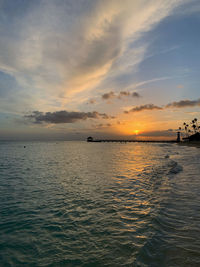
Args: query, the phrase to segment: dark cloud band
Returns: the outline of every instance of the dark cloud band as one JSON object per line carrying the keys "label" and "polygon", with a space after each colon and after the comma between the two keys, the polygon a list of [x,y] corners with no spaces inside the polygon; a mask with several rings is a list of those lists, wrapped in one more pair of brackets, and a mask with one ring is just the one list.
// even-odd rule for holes
{"label": "dark cloud band", "polygon": [[132,92],[132,93],[128,91],[122,91],[118,94],[115,94],[112,90],[111,92],[103,94],[102,97],[103,100],[108,100],[114,98],[122,99],[120,98],[125,97],[131,97],[138,98],[142,96],[140,94],[136,92]]}
{"label": "dark cloud band", "polygon": [[64,123],[73,123],[81,120],[94,119],[100,119],[98,118],[106,119],[113,118],[104,113],[100,113],[95,111],[91,112],[70,112],[63,110],[64,111],[48,112],[45,113],[37,111],[32,112],[32,114],[27,115],[23,116],[27,119],[28,119],[34,123],[38,124],[45,123],[51,123],[55,124]]}
{"label": "dark cloud band", "polygon": [[103,94],[102,97],[103,100],[106,100],[116,97],[116,96],[112,90],[111,92]]}
{"label": "dark cloud band", "polygon": [[192,107],[196,106],[200,106],[200,99],[196,99],[198,100],[183,100],[176,102],[169,103],[169,104],[165,106],[168,108],[173,107],[177,108]]}
{"label": "dark cloud band", "polygon": [[124,113],[129,114],[127,113],[136,112],[140,112],[146,110],[162,110],[163,108],[159,106],[157,106],[153,104],[145,104],[147,105],[143,105],[134,107],[128,111],[124,111]]}

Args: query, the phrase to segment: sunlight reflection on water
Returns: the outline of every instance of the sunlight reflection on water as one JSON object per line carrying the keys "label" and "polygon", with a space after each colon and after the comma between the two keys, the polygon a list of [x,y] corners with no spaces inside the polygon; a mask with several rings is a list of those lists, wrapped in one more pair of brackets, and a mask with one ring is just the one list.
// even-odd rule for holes
{"label": "sunlight reflection on water", "polygon": [[196,266],[200,258],[199,250],[200,240],[199,222],[200,196],[199,191],[200,149],[180,147],[174,144],[104,144],[80,142],[27,142],[24,150],[24,143],[16,142],[0,142],[0,231],[1,235],[0,246],[1,263],[9,266],[34,265],[41,266],[53,264],[57,266],[105,266]]}

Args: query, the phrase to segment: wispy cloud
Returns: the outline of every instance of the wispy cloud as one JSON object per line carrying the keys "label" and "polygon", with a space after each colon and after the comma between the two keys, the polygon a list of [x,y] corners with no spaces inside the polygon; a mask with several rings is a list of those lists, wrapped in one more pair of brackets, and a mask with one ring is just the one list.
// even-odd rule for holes
{"label": "wispy cloud", "polygon": [[152,83],[159,82],[157,81],[162,81],[167,80],[175,78],[171,76],[167,76],[165,77],[160,77],[156,78],[143,81],[140,82],[132,85],[130,87],[135,88],[142,87],[140,86],[146,85]]}
{"label": "wispy cloud", "polygon": [[108,123],[105,124],[101,123],[99,124],[94,125],[92,126],[96,129],[103,129],[108,128],[112,126],[112,124]]}
{"label": "wispy cloud", "polygon": [[182,0],[171,1],[149,0],[139,1],[125,0],[123,2],[120,0],[96,0],[92,1],[88,0],[83,1],[79,0],[74,1],[68,0],[64,1],[51,0],[35,1],[30,8],[25,9],[20,15],[18,13],[14,14],[11,20],[1,25],[1,34],[0,47],[1,51],[0,60],[0,70],[13,76],[16,80],[18,84],[24,91],[37,96],[39,101],[41,94],[50,107],[52,95],[62,105],[72,102],[73,98],[77,97],[80,92],[87,92],[94,89],[103,81],[109,77],[114,73],[116,77],[131,66],[138,65],[143,59],[147,48],[146,46],[142,52],[134,53],[135,49],[134,44],[144,33],[150,30],[163,19],[170,14],[171,14],[175,7],[185,2]]}

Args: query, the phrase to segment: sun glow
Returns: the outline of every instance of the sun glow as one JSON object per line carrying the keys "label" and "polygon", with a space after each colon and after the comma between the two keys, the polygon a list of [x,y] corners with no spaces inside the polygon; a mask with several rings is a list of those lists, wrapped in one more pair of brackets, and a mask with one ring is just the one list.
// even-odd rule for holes
{"label": "sun glow", "polygon": [[139,130],[135,130],[134,133],[136,135],[137,135],[141,132]]}
{"label": "sun glow", "polygon": [[145,131],[144,125],[143,127],[140,122],[124,121],[119,125],[118,125],[116,130],[120,133],[120,134],[129,136],[138,135]]}

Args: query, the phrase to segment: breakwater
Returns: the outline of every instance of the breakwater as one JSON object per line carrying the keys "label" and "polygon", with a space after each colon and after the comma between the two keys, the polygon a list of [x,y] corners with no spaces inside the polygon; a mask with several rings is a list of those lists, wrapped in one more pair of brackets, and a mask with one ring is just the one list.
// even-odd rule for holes
{"label": "breakwater", "polygon": [[134,140],[128,139],[93,139],[93,137],[88,137],[87,140],[87,142],[108,142],[115,143],[113,142],[122,143],[138,142],[141,143],[176,143],[180,141],[176,140],[138,140],[132,139]]}

